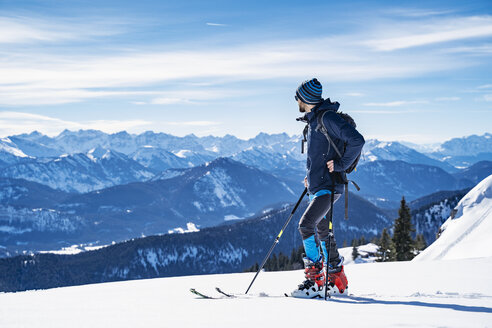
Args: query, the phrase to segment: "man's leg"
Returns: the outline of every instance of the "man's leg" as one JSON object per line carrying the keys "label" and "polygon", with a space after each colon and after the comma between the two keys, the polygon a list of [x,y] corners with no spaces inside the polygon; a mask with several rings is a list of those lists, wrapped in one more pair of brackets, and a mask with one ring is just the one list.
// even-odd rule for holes
{"label": "man's leg", "polygon": [[325,194],[325,195],[314,197],[305,211],[299,222],[299,230],[303,241],[306,257],[310,259],[313,262],[317,262],[321,259],[319,239],[316,233],[316,228],[325,215],[329,212],[330,206],[331,194]]}
{"label": "man's leg", "polygon": [[[327,218],[330,214],[329,211],[331,208],[331,198],[329,203],[327,215],[320,220],[317,226],[318,233],[321,245],[321,248],[324,254],[325,261],[327,261],[331,264],[334,265],[338,264],[339,260],[339,255],[332,227],[329,224],[329,219]],[[341,194],[334,194],[334,204],[340,198]],[[327,249],[328,245],[330,250],[330,258],[331,259],[327,260],[328,254]],[[330,241],[329,246],[328,244],[329,239]],[[331,238],[328,237],[331,235]]]}
{"label": "man's leg", "polygon": [[[327,259],[328,257],[327,247],[329,247],[329,259],[327,265],[327,277],[330,288],[330,294],[345,294],[348,286],[348,281],[345,275],[343,265],[343,258],[339,254],[334,236],[332,227],[329,224],[329,219],[325,217],[321,220],[317,226],[322,249],[324,254],[324,258]],[[334,200],[335,202],[340,198],[341,194],[335,194]],[[328,218],[330,213],[327,214]]]}
{"label": "man's leg", "polygon": [[325,276],[323,268],[323,264],[321,260],[320,247],[316,232],[316,227],[321,219],[326,215],[330,206],[330,195],[326,194],[312,198],[308,207],[301,218],[299,224],[299,228],[303,241],[306,257],[303,259],[305,268],[304,272],[306,280],[295,289],[291,294],[294,297],[310,298],[321,297],[324,292]]}

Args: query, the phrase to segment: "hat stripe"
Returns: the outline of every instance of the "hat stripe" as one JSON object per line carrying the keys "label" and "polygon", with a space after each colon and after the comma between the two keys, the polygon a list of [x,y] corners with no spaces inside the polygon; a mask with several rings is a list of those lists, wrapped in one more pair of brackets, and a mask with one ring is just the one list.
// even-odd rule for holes
{"label": "hat stripe", "polygon": [[316,104],[322,101],[321,95],[322,93],[322,86],[317,79],[313,79],[305,81],[297,88],[296,93],[302,101],[308,104]]}
{"label": "hat stripe", "polygon": [[311,88],[316,90],[321,91],[322,89],[321,85],[318,86],[317,84],[312,81],[309,81],[306,85]]}
{"label": "hat stripe", "polygon": [[311,97],[315,98],[318,96],[316,95],[320,93],[313,90],[311,90],[307,88],[306,88],[302,91],[304,92],[310,96]]}

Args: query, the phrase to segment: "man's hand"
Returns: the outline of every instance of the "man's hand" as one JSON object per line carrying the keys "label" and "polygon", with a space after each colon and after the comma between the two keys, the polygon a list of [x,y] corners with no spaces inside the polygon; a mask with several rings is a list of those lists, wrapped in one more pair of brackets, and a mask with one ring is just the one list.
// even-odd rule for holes
{"label": "man's hand", "polygon": [[329,171],[331,174],[334,170],[334,162],[335,161],[331,160],[327,162],[327,166],[329,170]]}
{"label": "man's hand", "polygon": [[304,180],[304,184],[306,188],[308,188],[307,177],[305,177]]}

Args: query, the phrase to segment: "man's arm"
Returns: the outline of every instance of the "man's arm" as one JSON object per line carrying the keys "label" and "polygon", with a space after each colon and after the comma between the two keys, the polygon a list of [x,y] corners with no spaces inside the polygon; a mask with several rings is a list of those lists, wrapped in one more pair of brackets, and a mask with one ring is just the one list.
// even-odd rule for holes
{"label": "man's arm", "polygon": [[[343,172],[351,165],[361,151],[365,141],[362,135],[346,121],[336,113],[330,111],[325,114],[323,118],[326,129],[330,135],[347,143],[347,146],[342,158],[337,158],[333,160],[333,171]],[[343,151],[343,149],[339,149],[339,151]],[[330,170],[330,166],[328,163],[328,167]]]}

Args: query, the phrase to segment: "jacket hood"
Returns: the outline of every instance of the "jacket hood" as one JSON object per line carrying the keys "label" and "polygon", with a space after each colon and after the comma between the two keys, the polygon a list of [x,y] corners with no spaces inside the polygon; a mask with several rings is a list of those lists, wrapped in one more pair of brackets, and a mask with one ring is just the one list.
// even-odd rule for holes
{"label": "jacket hood", "polygon": [[337,112],[340,106],[341,105],[337,102],[331,102],[330,98],[327,98],[318,106],[313,110],[314,112],[318,111],[331,110]]}
{"label": "jacket hood", "polygon": [[306,113],[303,118],[306,121],[311,121],[316,115],[319,111],[331,110],[332,111],[337,112],[340,105],[338,102],[333,102],[328,98],[315,107],[313,109],[310,113]]}

